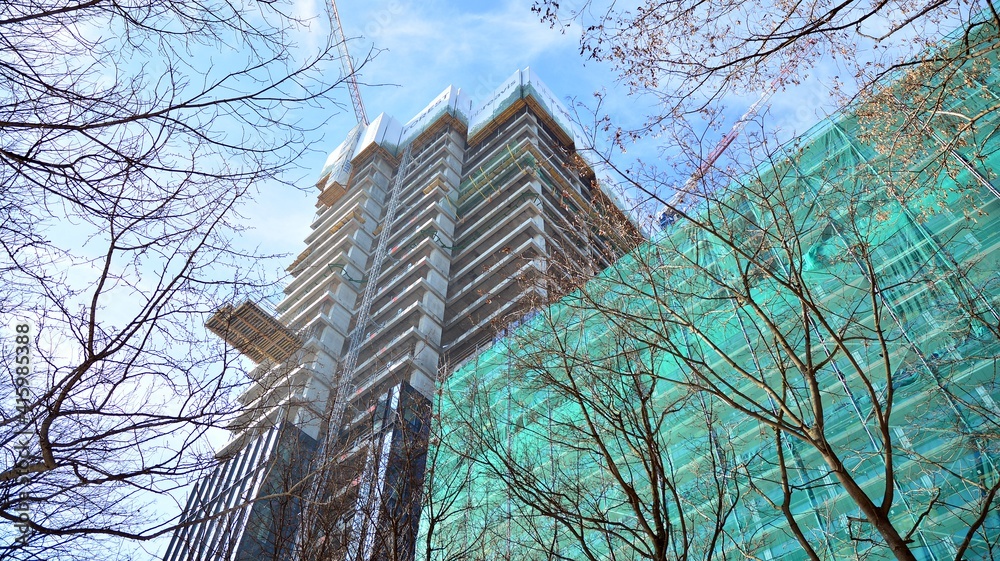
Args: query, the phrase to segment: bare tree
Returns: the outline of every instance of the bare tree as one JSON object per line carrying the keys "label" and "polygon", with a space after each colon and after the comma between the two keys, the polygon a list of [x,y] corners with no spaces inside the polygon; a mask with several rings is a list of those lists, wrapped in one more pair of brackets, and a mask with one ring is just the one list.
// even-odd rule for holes
{"label": "bare tree", "polygon": [[327,504],[315,504],[308,512],[323,519],[320,524],[306,522],[305,533],[300,539],[298,559],[319,561],[332,558],[366,560],[408,561],[413,559],[420,512],[422,484],[427,458],[427,447],[430,424],[430,402],[405,382],[396,385],[359,410],[349,408],[349,418],[360,414],[371,421],[352,424],[351,429],[342,432],[342,452],[328,456],[330,463],[339,473],[328,479]]}
{"label": "bare tree", "polygon": [[309,148],[321,123],[304,123],[295,113],[301,107],[334,107],[336,47],[296,15],[292,3],[189,2],[7,2],[0,10],[0,190],[0,242],[3,252],[0,310],[5,318],[22,318],[34,324],[31,351],[35,367],[28,403],[18,410],[13,407],[17,378],[12,365],[1,386],[5,397],[0,437],[7,459],[13,460],[15,439],[29,426],[30,462],[5,462],[0,478],[0,519],[21,520],[17,505],[30,505],[30,540],[20,548],[3,550],[0,557],[129,558],[120,540],[147,540],[170,531],[173,523],[153,505],[215,463],[199,439],[209,428],[223,426],[241,406],[233,398],[243,383],[241,363],[218,342],[209,342],[202,324],[210,313],[236,296],[260,296],[269,286],[257,264],[261,256],[234,243],[243,227],[238,212],[262,184],[290,186],[297,159]]}
{"label": "bare tree", "polygon": [[[465,445],[454,454],[476,464],[480,476],[466,492],[475,500],[494,504],[487,517],[495,526],[512,525],[495,540],[509,556],[543,559],[709,559],[724,542],[749,552],[754,546],[740,537],[726,534],[723,529],[742,492],[735,476],[736,463],[724,435],[708,424],[714,416],[709,404],[684,391],[663,400],[662,381],[636,357],[629,337],[615,325],[605,325],[601,335],[590,334],[587,308],[570,311],[572,303],[555,314],[545,309],[512,338],[517,348],[501,355],[506,364],[495,370],[484,368],[485,375],[473,370],[453,391],[447,407],[462,436],[450,446]],[[707,440],[668,432],[667,427],[683,424],[695,432],[712,434]],[[685,458],[698,458],[702,470],[685,470]],[[600,353],[591,353],[595,337],[608,338]]]}
{"label": "bare tree", "polygon": [[[546,519],[559,541],[546,552],[572,558],[763,557],[788,554],[808,558],[986,559],[998,556],[1000,474],[996,399],[1000,394],[997,267],[998,159],[995,28],[978,24],[951,44],[930,52],[894,82],[873,91],[866,101],[798,141],[769,152],[758,144],[741,165],[708,172],[688,187],[686,203],[670,205],[671,224],[651,241],[549,308],[447,383],[473,458],[496,479],[505,510]],[[648,193],[662,192],[661,174],[627,178]],[[513,531],[510,544],[533,534]]]}
{"label": "bare tree", "polygon": [[819,64],[832,64],[840,68],[835,83],[828,84],[836,93],[850,98],[858,92],[867,92],[885,76],[914,65],[924,48],[936,44],[954,29],[963,29],[965,41],[982,26],[1000,25],[1000,14],[991,0],[962,3],[934,0],[889,5],[883,2],[844,2],[832,4],[810,1],[785,4],[763,0],[746,2],[730,0],[662,2],[652,0],[625,7],[613,2],[535,0],[532,10],[544,21],[566,30],[573,21],[581,25],[581,53],[595,60],[610,62],[619,72],[621,80],[631,89],[655,95],[663,110],[650,117],[649,126],[669,126],[683,115],[716,111],[712,104],[730,94],[757,91],[774,79],[781,85],[799,83]]}
{"label": "bare tree", "polygon": [[[639,243],[639,233],[621,212],[603,208],[612,203],[600,194],[594,214],[572,217],[566,233],[588,233],[593,251],[586,256],[553,252],[546,267],[520,279],[532,286],[528,317],[518,312],[495,326],[511,343],[489,357],[464,365],[446,382],[438,404],[430,453],[435,460],[424,511],[426,558],[635,559],[712,558],[717,543],[736,544],[741,551],[753,552],[755,539],[725,534],[724,527],[742,491],[735,476],[736,465],[724,433],[713,432],[713,439],[697,440],[666,433],[663,428],[684,421],[711,431],[712,405],[690,393],[672,397],[671,404],[661,400],[662,386],[646,361],[635,361],[637,351],[627,333],[630,324],[602,326],[600,352],[592,352],[591,309],[579,290],[601,266]],[[678,472],[674,463],[679,454],[704,457],[704,473]]]}
{"label": "bare tree", "polygon": [[[596,105],[583,113],[598,153],[628,186],[631,196],[655,206],[667,202],[689,177],[697,181],[712,165],[724,168],[734,161],[746,163],[745,155],[758,149],[762,154],[774,149],[774,138],[786,140],[839,106],[857,103],[887,111],[885,84],[902,79],[910,86],[896,89],[895,105],[911,103],[910,94],[926,100],[946,101],[973,65],[988,65],[982,54],[996,47],[986,45],[1000,23],[1000,14],[992,0],[965,3],[929,1],[888,5],[882,2],[850,2],[831,4],[810,1],[785,4],[767,1],[641,2],[636,6],[590,0],[563,2],[536,0],[531,8],[541,20],[563,30],[580,29],[580,54],[612,66],[630,94],[651,102],[643,118],[631,123],[602,111],[604,93],[598,92]],[[766,106],[720,160],[714,150],[734,140],[724,135],[734,120],[733,109],[746,106],[745,99],[787,90],[795,96],[785,96],[785,113],[771,115]],[[653,145],[660,157],[632,163],[627,170],[612,153],[636,143],[648,148]],[[964,130],[975,128],[987,112],[945,117]],[[947,106],[918,104],[922,123],[943,124],[926,113],[934,108],[947,114]]]}
{"label": "bare tree", "polygon": [[[495,521],[481,517],[479,509],[484,508],[489,500],[486,493],[471,493],[472,487],[484,484],[482,471],[478,469],[470,448],[473,444],[463,438],[464,432],[456,410],[444,392],[439,391],[436,396],[430,432],[422,501],[421,526],[417,544],[416,558],[427,561],[455,561],[472,558],[486,558],[489,552],[497,549]],[[447,373],[451,368],[446,366],[440,370]]]}

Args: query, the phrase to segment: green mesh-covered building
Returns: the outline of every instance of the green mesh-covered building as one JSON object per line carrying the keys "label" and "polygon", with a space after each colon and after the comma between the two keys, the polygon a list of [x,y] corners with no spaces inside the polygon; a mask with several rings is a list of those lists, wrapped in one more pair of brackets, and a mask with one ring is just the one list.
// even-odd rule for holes
{"label": "green mesh-covered building", "polygon": [[873,99],[816,126],[808,134],[761,161],[739,181],[701,191],[655,238],[558,303],[538,312],[509,336],[458,369],[442,386],[429,460],[429,489],[416,556],[433,559],[843,559],[863,558],[982,559],[1000,556],[1000,370],[1000,107],[995,30],[983,26],[904,75]]}

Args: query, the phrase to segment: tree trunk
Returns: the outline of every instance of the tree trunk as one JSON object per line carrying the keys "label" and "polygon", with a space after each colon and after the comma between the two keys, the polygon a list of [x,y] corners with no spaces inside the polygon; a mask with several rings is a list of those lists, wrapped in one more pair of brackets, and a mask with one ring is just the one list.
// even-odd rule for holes
{"label": "tree trunk", "polygon": [[817,449],[831,468],[845,490],[876,530],[883,538],[897,560],[904,561],[917,561],[909,547],[910,541],[903,538],[891,522],[888,515],[888,508],[884,511],[875,505],[867,494],[847,471],[838,457],[824,439],[815,444]]}

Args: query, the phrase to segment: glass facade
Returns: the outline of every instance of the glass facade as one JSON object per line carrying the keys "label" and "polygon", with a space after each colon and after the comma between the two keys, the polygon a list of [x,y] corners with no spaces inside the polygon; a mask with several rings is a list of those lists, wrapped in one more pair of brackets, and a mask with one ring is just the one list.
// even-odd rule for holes
{"label": "glass facade", "polygon": [[1000,473],[1000,372],[1000,107],[995,30],[982,26],[895,78],[891,86],[758,162],[743,178],[705,191],[658,235],[573,293],[539,313],[443,381],[438,400],[418,558],[525,559],[852,558],[981,559],[1000,554]]}

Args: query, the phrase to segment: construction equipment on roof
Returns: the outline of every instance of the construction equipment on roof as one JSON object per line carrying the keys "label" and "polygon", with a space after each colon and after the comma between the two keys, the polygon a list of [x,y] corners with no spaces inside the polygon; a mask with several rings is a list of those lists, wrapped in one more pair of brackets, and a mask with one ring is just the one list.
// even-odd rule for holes
{"label": "construction equipment on roof", "polygon": [[259,364],[268,360],[275,362],[284,361],[302,346],[302,342],[284,325],[269,313],[251,301],[245,301],[237,307],[226,305],[216,312],[206,323],[207,328],[253,361]]}

